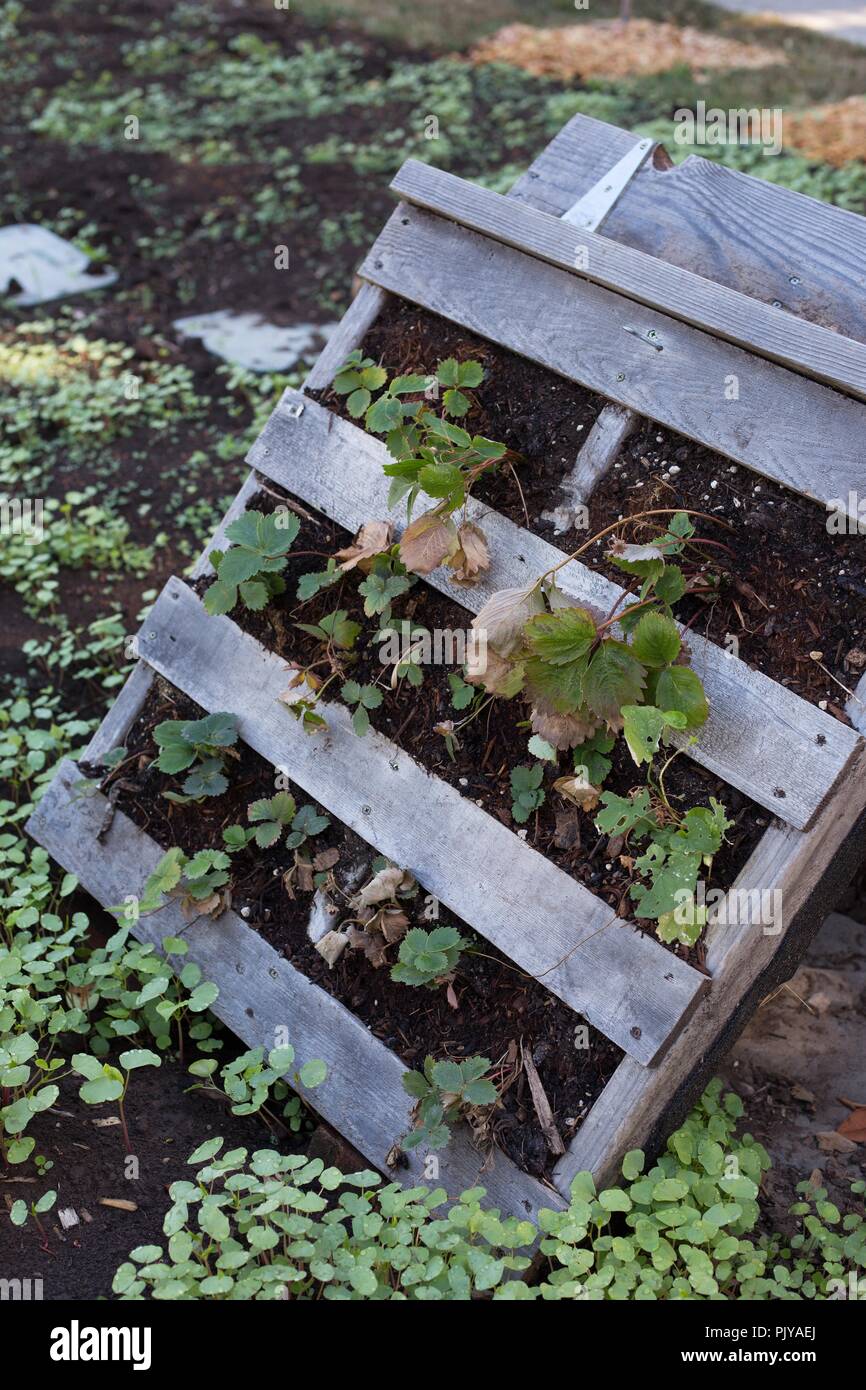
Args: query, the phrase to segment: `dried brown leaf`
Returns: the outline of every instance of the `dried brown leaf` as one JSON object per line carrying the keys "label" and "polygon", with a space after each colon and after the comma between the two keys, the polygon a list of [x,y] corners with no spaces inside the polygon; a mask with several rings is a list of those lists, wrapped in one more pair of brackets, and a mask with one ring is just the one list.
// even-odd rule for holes
{"label": "dried brown leaf", "polygon": [[412,573],[428,574],[453,556],[459,545],[456,528],[451,518],[434,510],[423,514],[406,528],[400,542],[400,556],[407,569]]}
{"label": "dried brown leaf", "polygon": [[333,930],[324,934],[315,945],[316,951],[324,958],[328,965],[332,969],[348,944],[347,935],[342,932]]}
{"label": "dried brown leaf", "polygon": [[346,932],[346,939],[352,949],[361,950],[374,968],[381,968],[387,961],[388,943],[381,933],[373,932],[351,925]]}
{"label": "dried brown leaf", "polygon": [[490,597],[470,624],[475,631],[486,634],[487,649],[493,648],[501,657],[507,657],[518,643],[524,626],[529,618],[546,609],[540,589],[531,586],[527,588],[510,588],[497,591]]}
{"label": "dried brown leaf", "polygon": [[459,549],[449,562],[454,571],[452,577],[457,584],[471,585],[476,582],[479,574],[489,568],[490,558],[486,539],[481,529],[472,523],[465,523],[458,528]]}
{"label": "dried brown leaf", "polygon": [[596,808],[600,795],[600,788],[596,787],[588,781],[576,775],[570,775],[555,779],[553,786],[561,795],[585,811],[590,812]]}
{"label": "dried brown leaf", "polygon": [[574,714],[560,714],[540,700],[531,711],[531,726],[534,732],[546,740],[556,749],[560,750],[579,746],[592,736],[600,726],[601,721],[588,712],[585,717]]}
{"label": "dried brown leaf", "polygon": [[393,535],[393,523],[389,521],[368,521],[361,526],[352,544],[336,553],[334,558],[339,561],[341,570],[347,572],[357,566],[363,571],[368,570],[374,557],[382,553],[390,547]]}
{"label": "dried brown leaf", "polygon": [[313,860],[313,866],[316,872],[324,872],[331,869],[338,863],[340,856],[339,848],[333,847],[318,853]]}

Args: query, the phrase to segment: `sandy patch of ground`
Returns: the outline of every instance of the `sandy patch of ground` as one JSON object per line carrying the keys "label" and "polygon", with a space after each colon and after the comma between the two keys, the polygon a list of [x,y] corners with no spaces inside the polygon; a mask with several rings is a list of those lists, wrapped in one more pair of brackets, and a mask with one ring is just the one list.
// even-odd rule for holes
{"label": "sandy patch of ground", "polygon": [[500,62],[525,69],[532,74],[566,80],[593,76],[617,78],[663,72],[684,64],[695,71],[714,69],[759,68],[788,62],[783,51],[751,45],[694,29],[636,18],[624,26],[620,21],[589,21],[556,28],[537,28],[524,24],[510,24],[474,45],[468,56],[473,63]]}

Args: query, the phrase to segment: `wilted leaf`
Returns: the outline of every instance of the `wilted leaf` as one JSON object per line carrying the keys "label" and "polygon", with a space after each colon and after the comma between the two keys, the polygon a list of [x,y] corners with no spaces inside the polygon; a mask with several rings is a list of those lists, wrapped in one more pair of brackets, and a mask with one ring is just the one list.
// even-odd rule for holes
{"label": "wilted leaf", "polygon": [[406,877],[404,870],[396,867],[388,867],[379,871],[372,879],[355,897],[352,901],[352,905],[355,911],[360,911],[373,905],[392,900]]}
{"label": "wilted leaf", "polygon": [[560,750],[581,745],[599,728],[599,721],[586,708],[577,713],[561,714],[543,702],[537,702],[531,713],[531,726],[534,732],[551,744],[554,748]]}
{"label": "wilted leaf", "polygon": [[346,572],[358,565],[363,571],[370,567],[366,563],[389,548],[393,534],[393,523],[386,521],[368,521],[361,526],[352,544],[336,553],[335,559],[341,562],[340,569]]}
{"label": "wilted leaf", "polygon": [[486,539],[480,528],[472,523],[465,523],[458,528],[458,539],[459,547],[449,563],[454,572],[452,577],[457,584],[473,584],[479,574],[489,568],[490,558]]}
{"label": "wilted leaf", "polygon": [[373,932],[351,925],[347,930],[344,938],[353,949],[362,951],[367,959],[374,968],[379,969],[387,962],[388,942],[381,933]]}
{"label": "wilted leaf", "polygon": [[601,790],[585,780],[575,775],[570,775],[555,779],[554,787],[561,795],[587,812],[594,810],[598,803]]}
{"label": "wilted leaf", "polygon": [[525,624],[533,615],[544,611],[544,601],[540,589],[531,586],[527,588],[510,588],[494,592],[471,623],[473,630],[486,633],[487,649],[493,648],[500,656],[507,657],[519,641]]}
{"label": "wilted leaf", "polygon": [[332,969],[348,944],[347,936],[342,932],[333,930],[324,934],[315,945],[316,951],[324,958],[328,965]]}
{"label": "wilted leaf", "polygon": [[434,510],[424,514],[409,525],[404,532],[400,542],[400,556],[407,569],[411,572],[419,574],[428,574],[454,555],[459,545],[456,528],[451,518]]}
{"label": "wilted leaf", "polygon": [[483,685],[489,694],[510,698],[517,694],[523,685],[524,669],[522,665],[508,661],[489,647],[485,652],[473,644],[471,648],[465,671],[465,682],[470,685]]}

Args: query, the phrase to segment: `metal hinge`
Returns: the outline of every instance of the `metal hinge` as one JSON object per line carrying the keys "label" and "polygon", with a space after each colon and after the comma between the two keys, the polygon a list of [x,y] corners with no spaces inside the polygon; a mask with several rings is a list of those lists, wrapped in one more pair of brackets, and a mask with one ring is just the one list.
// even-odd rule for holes
{"label": "metal hinge", "polygon": [[596,231],[608,215],[630,181],[641,167],[657,143],[651,139],[644,139],[638,143],[603,176],[595,185],[563,214],[561,219],[586,231]]}

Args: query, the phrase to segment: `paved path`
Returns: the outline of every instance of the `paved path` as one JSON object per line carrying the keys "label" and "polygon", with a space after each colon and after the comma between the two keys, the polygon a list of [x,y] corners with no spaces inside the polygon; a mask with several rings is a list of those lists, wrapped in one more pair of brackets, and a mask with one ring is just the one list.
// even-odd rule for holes
{"label": "paved path", "polygon": [[774,0],[724,0],[714,0],[725,9],[751,14],[766,14],[784,23],[806,27],[826,37],[833,37],[866,44],[866,3],[862,0]]}

